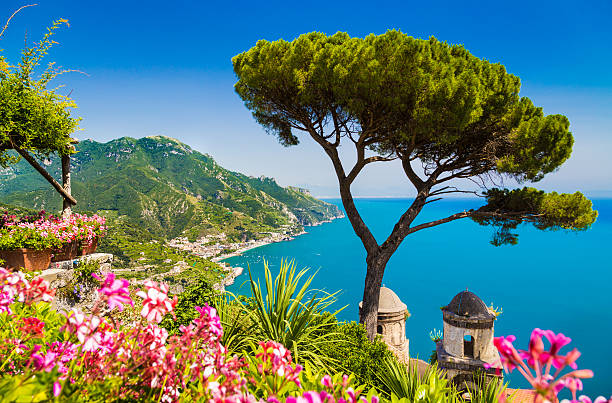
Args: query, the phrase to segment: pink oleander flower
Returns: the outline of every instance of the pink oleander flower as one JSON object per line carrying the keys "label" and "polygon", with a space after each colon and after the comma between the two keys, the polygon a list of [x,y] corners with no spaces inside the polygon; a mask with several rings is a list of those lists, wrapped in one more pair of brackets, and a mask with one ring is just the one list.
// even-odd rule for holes
{"label": "pink oleander flower", "polygon": [[37,277],[30,282],[30,285],[27,291],[27,297],[29,301],[33,302],[42,301],[47,302],[51,302],[55,295],[55,290],[50,288],[49,282],[39,277]]}
{"label": "pink oleander flower", "polygon": [[148,280],[144,282],[146,288],[146,292],[139,290],[136,295],[143,298],[143,308],[140,314],[150,322],[159,323],[167,313],[173,312],[173,310],[177,302],[177,297],[175,296],[173,300],[168,298],[168,287],[164,284],[158,284],[152,281]]}
{"label": "pink oleander flower", "polygon": [[41,278],[36,278],[30,281],[28,281],[24,273],[20,272],[12,272],[4,268],[0,267],[0,312],[4,312],[11,313],[10,305],[16,302],[29,304],[35,302],[42,301],[49,302],[53,300],[55,290],[51,290],[47,281]]}
{"label": "pink oleander flower", "polygon": [[133,306],[133,302],[129,295],[129,289],[128,291],[129,282],[124,279],[115,279],[115,273],[109,272],[104,279],[104,280],[93,272],[92,276],[98,280],[102,281],[101,288],[97,290],[100,300],[106,302],[108,305],[110,310],[113,310],[116,306],[121,312],[124,308],[124,303]]}
{"label": "pink oleander flower", "polygon": [[[309,391],[303,392],[302,396],[294,397],[287,397],[285,401],[287,403],[355,403],[359,402],[364,403],[379,403],[379,398],[373,395],[369,401],[365,396],[360,395],[360,393],[349,386],[347,381],[348,377],[345,374],[341,388],[333,384],[330,376],[326,375],[321,381],[326,390],[318,392],[314,391]],[[277,398],[268,399],[268,402],[278,402]]]}
{"label": "pink oleander flower", "polygon": [[49,372],[55,367],[56,363],[57,354],[53,352],[48,352],[44,354],[38,353],[41,349],[41,345],[35,345],[31,351],[30,356],[32,367],[37,371],[42,371]]}
{"label": "pink oleander flower", "polygon": [[54,397],[59,397],[61,393],[61,383],[57,381],[55,381],[53,385],[53,393]]}
{"label": "pink oleander flower", "polygon": [[76,335],[82,347],[82,351],[94,351],[98,349],[102,340],[102,334],[98,331],[102,322],[102,320],[96,316],[89,317],[75,308],[71,312],[67,314],[67,321],[63,329],[67,330]]}
{"label": "pink oleander flower", "polygon": [[[515,368],[525,377],[541,398],[552,401],[557,399],[558,393],[565,388],[570,390],[575,402],[577,390],[582,390],[582,379],[593,377],[593,372],[589,370],[576,370],[577,366],[575,363],[581,353],[575,348],[565,356],[560,354],[560,349],[570,343],[571,339],[561,333],[557,334],[549,330],[542,330],[536,327],[531,334],[528,350],[522,350],[519,354],[512,344],[515,340],[514,336],[494,338],[494,344],[499,352],[502,365],[509,373]],[[562,375],[562,369],[567,365],[575,370]],[[550,344],[550,348],[546,351],[542,337],[546,338]],[[557,368],[553,376],[551,368]]]}
{"label": "pink oleander flower", "polygon": [[58,341],[48,344],[48,353],[52,353],[56,355],[56,363],[58,370],[61,374],[66,375],[69,370],[68,365],[71,361],[77,357],[77,345],[67,341],[63,342],[56,342]]}
{"label": "pink oleander flower", "polygon": [[293,382],[300,388],[299,372],[300,373],[302,369],[301,365],[293,365],[291,354],[292,353],[280,343],[273,341],[268,341],[264,342],[258,342],[261,349],[255,356],[262,361],[258,366],[258,370],[261,375],[274,375],[284,379],[284,381]]}
{"label": "pink oleander flower", "polygon": [[296,397],[291,396],[286,398],[285,402],[288,403],[322,403],[325,401],[321,399],[321,394],[317,392],[311,391],[306,391],[302,396]]}
{"label": "pink oleander flower", "polygon": [[150,323],[144,330],[142,340],[142,347],[152,350],[158,349],[165,346],[166,341],[168,337],[168,333],[166,329],[162,328],[155,324]]}
{"label": "pink oleander flower", "polygon": [[215,338],[219,339],[222,337],[223,331],[220,319],[215,309],[206,304],[202,307],[196,306],[195,310],[201,315],[193,321],[194,325],[199,329],[206,329],[206,333],[207,332],[215,336]]}
{"label": "pink oleander flower", "polygon": [[504,368],[507,372],[511,372],[520,365],[519,362],[522,362],[522,357],[514,347],[512,343],[517,339],[514,335],[510,335],[505,337],[503,336],[494,338],[494,345],[498,350],[500,354],[501,362]]}

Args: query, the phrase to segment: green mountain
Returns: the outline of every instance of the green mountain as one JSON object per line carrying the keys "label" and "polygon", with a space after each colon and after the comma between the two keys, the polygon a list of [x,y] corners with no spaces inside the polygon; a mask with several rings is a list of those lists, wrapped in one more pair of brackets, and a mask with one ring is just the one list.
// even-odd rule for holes
{"label": "green mountain", "polygon": [[[201,153],[174,139],[162,136],[154,136],[136,139],[126,137],[103,143],[87,140],[80,143],[72,160],[72,192],[78,202],[75,211],[99,212],[111,217],[126,217],[132,222],[156,235],[171,238],[182,235],[194,239],[200,236],[223,233],[232,240],[244,240],[260,238],[267,232],[279,232],[294,233],[301,230],[303,225],[311,225],[341,215],[334,205],[313,198],[306,190],[293,187],[281,187],[273,179],[264,177],[256,178],[227,170],[217,164],[211,156]],[[62,197],[24,160],[15,165],[0,171],[0,199],[3,203],[50,211],[61,210]],[[55,178],[61,178],[60,158],[56,157],[41,161]]]}

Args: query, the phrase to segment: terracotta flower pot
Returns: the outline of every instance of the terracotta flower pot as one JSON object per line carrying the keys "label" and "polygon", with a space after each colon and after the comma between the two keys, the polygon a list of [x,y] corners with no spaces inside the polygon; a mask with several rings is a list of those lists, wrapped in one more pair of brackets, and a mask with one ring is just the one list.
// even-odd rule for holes
{"label": "terracotta flower pot", "polygon": [[52,251],[51,249],[39,250],[23,248],[12,250],[0,250],[0,258],[5,261],[4,266],[10,269],[16,270],[33,271],[41,271],[46,269],[50,266]]}
{"label": "terracotta flower pot", "polygon": [[77,257],[78,249],[78,242],[72,242],[65,245],[61,248],[55,249],[53,251],[53,256],[50,262],[57,262],[61,261],[72,260]]}
{"label": "terracotta flower pot", "polygon": [[81,243],[80,245],[80,249],[78,254],[79,256],[83,256],[88,255],[94,253],[97,247],[98,243],[98,237],[94,238],[90,244],[85,244]]}

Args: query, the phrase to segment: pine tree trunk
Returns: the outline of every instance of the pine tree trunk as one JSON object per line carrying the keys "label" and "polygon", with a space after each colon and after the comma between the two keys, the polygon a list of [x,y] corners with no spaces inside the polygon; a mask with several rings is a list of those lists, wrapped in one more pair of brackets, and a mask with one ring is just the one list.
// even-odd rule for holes
{"label": "pine tree trunk", "polygon": [[373,341],[377,333],[377,318],[379,302],[380,289],[385,268],[389,259],[379,255],[372,257],[368,256],[366,259],[367,267],[362,304],[360,311],[360,323],[364,324],[367,334],[368,339]]}

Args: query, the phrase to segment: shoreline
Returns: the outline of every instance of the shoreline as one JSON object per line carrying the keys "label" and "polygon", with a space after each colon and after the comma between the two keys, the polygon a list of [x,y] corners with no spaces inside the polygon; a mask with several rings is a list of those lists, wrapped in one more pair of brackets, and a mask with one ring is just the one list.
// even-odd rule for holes
{"label": "shoreline", "polygon": [[[298,233],[283,237],[282,239],[272,239],[266,238],[254,242],[255,245],[249,245],[226,254],[216,256],[210,259],[212,261],[222,266],[224,270],[228,272],[227,276],[223,278],[220,282],[214,285],[214,288],[224,292],[226,286],[234,284],[236,278],[242,274],[245,268],[238,266],[233,266],[223,261],[232,257],[241,256],[244,252],[264,246],[276,243],[290,241],[301,235],[307,234],[307,231],[304,230]],[[304,225],[304,227],[310,227],[319,226],[326,223],[330,223],[334,220],[338,219],[345,218],[344,213],[339,216],[333,217],[329,219],[321,221],[311,225]]]}

